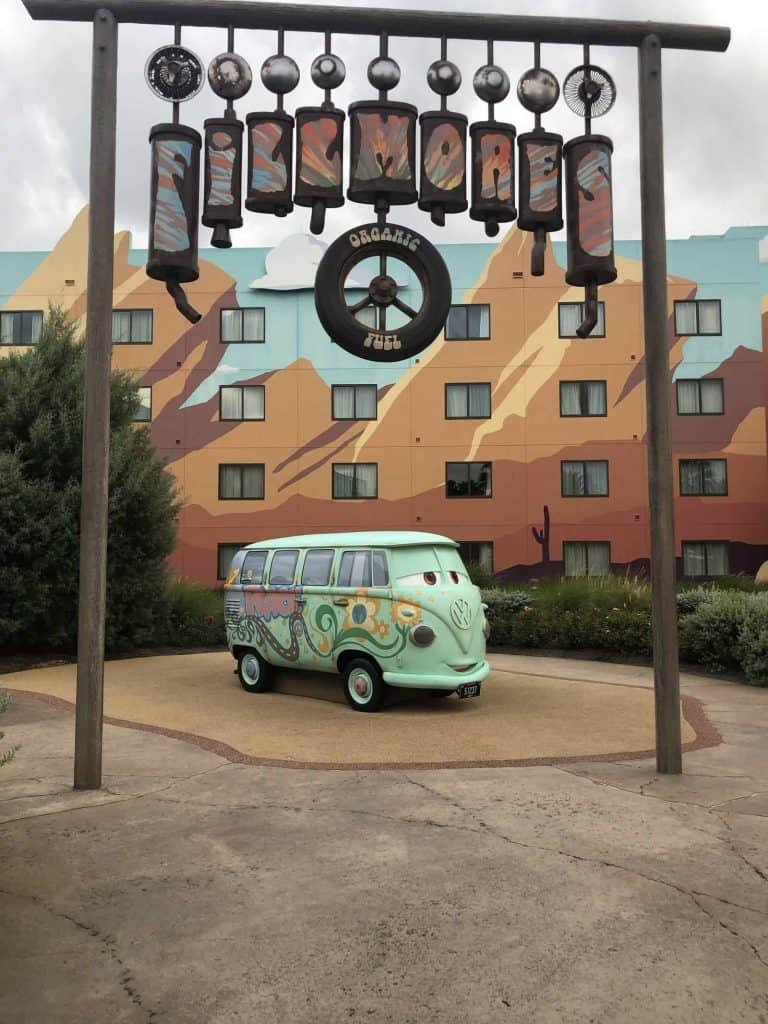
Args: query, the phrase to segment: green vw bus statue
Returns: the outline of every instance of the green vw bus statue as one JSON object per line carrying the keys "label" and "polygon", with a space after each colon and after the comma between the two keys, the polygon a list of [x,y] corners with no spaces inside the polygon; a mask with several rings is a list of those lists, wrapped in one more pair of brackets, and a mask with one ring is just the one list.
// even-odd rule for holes
{"label": "green vw bus statue", "polygon": [[347,702],[356,710],[370,712],[380,709],[389,686],[424,689],[439,697],[457,693],[462,698],[477,696],[490,669],[485,654],[488,626],[478,588],[472,584],[453,540],[428,533],[392,531],[304,535],[254,543],[236,552],[227,578],[225,614],[228,645],[237,662],[237,674],[244,690],[255,693],[269,691],[272,671],[280,666],[341,673]]}

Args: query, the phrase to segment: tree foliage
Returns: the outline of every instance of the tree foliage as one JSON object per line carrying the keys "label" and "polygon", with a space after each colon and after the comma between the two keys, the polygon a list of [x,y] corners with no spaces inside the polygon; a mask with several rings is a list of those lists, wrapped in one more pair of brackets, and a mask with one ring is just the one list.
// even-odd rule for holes
{"label": "tree foliage", "polygon": [[[0,360],[0,649],[71,649],[76,645],[82,429],[85,349],[63,311],[50,307],[38,345]],[[110,475],[107,608],[107,647],[114,650],[150,642],[164,626],[166,577],[165,560],[174,547],[179,506],[174,482],[153,450],[148,427],[132,422],[139,406],[137,385],[127,372],[112,373],[110,409]]]}

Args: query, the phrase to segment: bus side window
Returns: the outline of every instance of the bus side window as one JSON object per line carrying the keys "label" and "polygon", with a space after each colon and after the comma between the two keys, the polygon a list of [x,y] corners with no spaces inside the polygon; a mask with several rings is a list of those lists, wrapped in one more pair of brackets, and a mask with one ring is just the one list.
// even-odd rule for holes
{"label": "bus side window", "polygon": [[371,586],[371,551],[348,551],[343,553],[340,565],[337,583],[338,587],[347,587],[366,588]]}
{"label": "bus side window", "polygon": [[329,583],[334,554],[334,549],[319,549],[307,551],[304,561],[301,582],[303,586],[325,586]]}
{"label": "bus side window", "polygon": [[383,551],[378,551],[374,550],[372,554],[372,566],[373,586],[378,587],[386,587],[389,583],[389,579],[386,555]]}
{"label": "bus side window", "polygon": [[247,584],[258,585],[263,582],[263,574],[267,556],[267,550],[255,550],[247,552],[240,576],[240,582]]}
{"label": "bus side window", "polygon": [[298,550],[280,550],[275,552],[273,556],[270,568],[269,581],[270,585],[291,585],[294,581],[294,575],[299,554]]}

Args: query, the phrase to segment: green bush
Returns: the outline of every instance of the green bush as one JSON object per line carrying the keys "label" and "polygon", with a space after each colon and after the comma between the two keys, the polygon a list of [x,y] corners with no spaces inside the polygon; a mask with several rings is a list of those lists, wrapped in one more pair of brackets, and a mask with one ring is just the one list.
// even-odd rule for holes
{"label": "green bush", "polygon": [[768,594],[760,593],[750,596],[740,626],[737,646],[739,662],[748,682],[761,686],[768,686]]}
{"label": "green bush", "polygon": [[[12,760],[18,750],[21,748],[19,744],[4,751],[0,750],[0,767],[4,766]],[[6,691],[0,691],[0,715],[7,710],[11,703],[11,697]],[[4,739],[5,733],[0,729],[0,740]]]}
{"label": "green bush", "polygon": [[752,595],[737,591],[706,591],[696,610],[683,617],[680,622],[680,652],[683,660],[703,665],[714,672],[740,668],[739,643],[740,630]]}
{"label": "green bush", "polygon": [[697,610],[702,601],[705,597],[705,591],[700,588],[695,590],[685,590],[678,593],[676,597],[678,613],[680,616],[689,614]]}
{"label": "green bush", "polygon": [[164,639],[158,641],[173,646],[219,646],[225,643],[224,608],[224,599],[223,590],[211,590],[185,580],[176,580],[168,586],[166,594],[168,621],[167,630]]}
{"label": "green bush", "polygon": [[479,563],[466,563],[465,566],[471,582],[482,589],[492,589],[496,586],[494,573]]}

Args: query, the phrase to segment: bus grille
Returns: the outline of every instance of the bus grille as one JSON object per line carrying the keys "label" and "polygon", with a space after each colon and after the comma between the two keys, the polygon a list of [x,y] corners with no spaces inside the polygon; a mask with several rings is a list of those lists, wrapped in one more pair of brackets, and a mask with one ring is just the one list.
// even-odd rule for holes
{"label": "bus grille", "polygon": [[230,626],[234,626],[240,621],[242,612],[242,594],[228,594],[225,601],[225,623]]}

